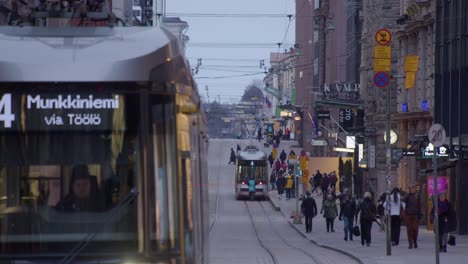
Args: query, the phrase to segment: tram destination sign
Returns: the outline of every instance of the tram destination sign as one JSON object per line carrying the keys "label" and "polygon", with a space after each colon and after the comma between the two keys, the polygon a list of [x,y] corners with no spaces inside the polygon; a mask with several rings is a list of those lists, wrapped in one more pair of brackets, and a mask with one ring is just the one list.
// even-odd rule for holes
{"label": "tram destination sign", "polygon": [[121,95],[113,94],[74,94],[28,93],[24,94],[6,93],[0,95],[0,130],[52,131],[61,130],[113,130],[113,114],[123,110],[123,104],[120,100]]}

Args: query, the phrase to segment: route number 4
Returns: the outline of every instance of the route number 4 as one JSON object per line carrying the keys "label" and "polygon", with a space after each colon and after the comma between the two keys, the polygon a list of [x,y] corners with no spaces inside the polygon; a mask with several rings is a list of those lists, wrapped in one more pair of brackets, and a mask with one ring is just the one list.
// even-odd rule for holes
{"label": "route number 4", "polygon": [[11,128],[12,126],[12,122],[15,121],[15,115],[12,113],[11,94],[8,93],[3,95],[0,101],[0,122],[3,121],[5,129],[6,128]]}

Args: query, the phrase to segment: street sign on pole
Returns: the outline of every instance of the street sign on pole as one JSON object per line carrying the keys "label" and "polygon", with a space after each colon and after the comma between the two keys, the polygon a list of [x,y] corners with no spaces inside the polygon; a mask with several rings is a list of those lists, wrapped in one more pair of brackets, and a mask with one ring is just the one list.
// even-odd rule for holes
{"label": "street sign on pole", "polygon": [[377,31],[375,35],[375,40],[377,44],[382,45],[387,45],[391,42],[392,36],[389,30],[384,28]]}
{"label": "street sign on pole", "polygon": [[433,166],[433,173],[434,177],[433,177],[435,189],[434,190],[433,200],[434,208],[434,221],[435,243],[435,252],[436,264],[439,264],[439,235],[438,212],[438,207],[439,195],[437,189],[438,183],[437,179],[438,175],[438,166],[437,161],[439,149],[445,142],[446,136],[445,128],[441,125],[436,123],[431,126],[431,127],[428,133],[428,137],[430,142],[434,145]]}
{"label": "street sign on pole", "polygon": [[428,137],[430,142],[436,147],[440,147],[445,143],[446,137],[446,132],[443,126],[439,124],[436,123],[432,125],[428,133]]}
{"label": "street sign on pole", "polygon": [[373,81],[376,87],[377,86],[379,88],[383,88],[389,85],[390,83],[390,77],[388,74],[388,73],[381,71],[374,73]]}

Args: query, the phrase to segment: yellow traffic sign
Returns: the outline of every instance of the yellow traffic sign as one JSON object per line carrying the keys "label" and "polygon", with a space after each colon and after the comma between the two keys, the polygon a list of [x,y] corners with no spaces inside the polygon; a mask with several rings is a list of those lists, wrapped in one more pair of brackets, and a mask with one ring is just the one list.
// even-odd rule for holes
{"label": "yellow traffic sign", "polygon": [[387,45],[391,42],[392,36],[389,30],[387,29],[381,29],[377,31],[375,35],[375,40],[377,44],[382,45]]}
{"label": "yellow traffic sign", "polygon": [[391,60],[389,59],[374,59],[374,70],[375,72],[382,71],[387,71],[387,72],[391,70]]}
{"label": "yellow traffic sign", "polygon": [[391,46],[374,46],[374,58],[377,59],[390,59],[391,57]]}
{"label": "yellow traffic sign", "polygon": [[404,71],[407,72],[417,72],[418,70],[419,57],[414,55],[410,55],[412,56],[405,56],[404,67]]}
{"label": "yellow traffic sign", "polygon": [[406,89],[413,88],[415,84],[416,77],[416,73],[414,72],[406,72],[405,81],[405,87]]}

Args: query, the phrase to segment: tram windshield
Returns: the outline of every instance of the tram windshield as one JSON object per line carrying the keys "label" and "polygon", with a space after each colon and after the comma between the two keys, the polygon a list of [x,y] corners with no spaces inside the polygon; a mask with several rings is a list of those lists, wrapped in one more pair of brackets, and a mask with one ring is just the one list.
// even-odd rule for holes
{"label": "tram windshield", "polygon": [[128,94],[116,92],[78,92],[72,89],[59,94],[51,90],[38,92],[33,89],[0,93],[0,256],[7,257],[18,254],[34,256],[36,254],[67,254],[77,245],[90,242],[85,248],[86,255],[98,252],[114,253],[118,250],[133,251],[137,249],[136,174],[137,133],[139,110],[138,94]]}
{"label": "tram windshield", "polygon": [[239,163],[237,177],[237,181],[240,182],[245,181],[245,182],[251,179],[252,178],[254,178],[256,182],[262,181],[266,181],[267,169],[266,162],[262,160],[263,161],[240,161]]}

